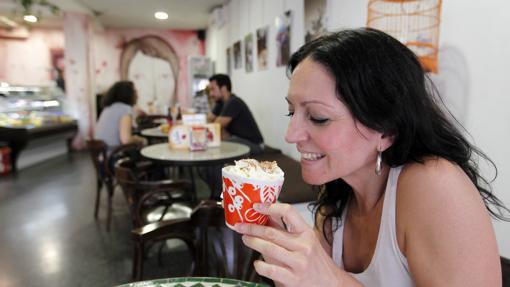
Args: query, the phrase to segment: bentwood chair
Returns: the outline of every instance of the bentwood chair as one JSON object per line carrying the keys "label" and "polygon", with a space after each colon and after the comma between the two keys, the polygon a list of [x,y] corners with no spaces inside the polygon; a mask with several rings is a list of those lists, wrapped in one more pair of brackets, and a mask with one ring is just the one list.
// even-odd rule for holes
{"label": "bentwood chair", "polygon": [[140,280],[143,274],[143,268],[140,263],[143,253],[144,246],[147,242],[155,239],[184,238],[193,240],[193,248],[189,248],[192,264],[189,273],[194,276],[207,276],[231,278],[260,283],[261,279],[254,270],[253,262],[260,257],[260,254],[244,246],[239,234],[231,230],[225,225],[224,212],[219,202],[212,200],[202,200],[193,210],[189,218],[168,220],[152,223],[132,230],[132,237],[135,243],[135,261],[137,265],[134,265],[133,276],[135,280]]}
{"label": "bentwood chair", "polygon": [[[115,176],[116,180],[121,187],[125,196],[130,212],[133,225],[134,228],[139,228],[151,223],[169,220],[181,221],[182,220],[188,220],[192,211],[192,184],[187,180],[183,180],[179,179],[175,180],[166,179],[162,180],[151,180],[153,171],[157,166],[146,165],[140,166],[133,160],[128,158],[123,158],[117,161],[115,168]],[[153,243],[159,242],[169,237],[174,238],[181,239],[188,247],[190,254],[194,254],[194,247],[191,234],[187,228],[183,227],[175,230],[171,235],[155,235],[143,241],[141,245],[135,247],[135,251],[133,261],[133,277],[140,280],[143,269],[143,258],[146,257],[146,248],[151,247]]]}
{"label": "bentwood chair", "polygon": [[101,192],[104,185],[106,188],[108,198],[107,217],[107,231],[110,230],[112,214],[112,203],[115,186],[114,174],[112,169],[115,159],[127,153],[135,152],[140,149],[140,144],[132,144],[122,145],[112,150],[112,151],[108,156],[108,146],[102,140],[94,139],[90,139],[86,141],[86,145],[92,160],[96,173],[97,183],[95,204],[94,211],[94,216],[97,220],[101,196]]}

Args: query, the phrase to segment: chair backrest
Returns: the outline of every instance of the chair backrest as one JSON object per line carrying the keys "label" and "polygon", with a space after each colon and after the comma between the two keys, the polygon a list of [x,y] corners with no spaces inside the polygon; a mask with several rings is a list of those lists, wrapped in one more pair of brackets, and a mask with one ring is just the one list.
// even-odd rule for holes
{"label": "chair backrest", "polygon": [[106,162],[108,163],[106,166],[107,172],[113,176],[115,173],[114,168],[116,163],[118,159],[125,158],[129,158],[136,161],[140,158],[140,151],[142,147],[142,143],[130,143],[128,144],[120,145],[111,150],[107,158]]}
{"label": "chair backrest", "polygon": [[191,216],[191,224],[195,227],[197,234],[197,255],[199,256],[196,273],[201,276],[213,276],[231,278],[255,282],[260,280],[253,267],[253,262],[260,257],[260,254],[247,247],[242,243],[241,236],[226,226],[224,216],[224,212],[223,208],[219,202],[211,200],[204,200],[195,208]]}
{"label": "chair backrest", "polygon": [[108,171],[106,163],[107,161],[107,145],[101,140],[94,139],[90,139],[86,141],[86,146],[88,150],[94,165],[96,172],[99,177],[104,178],[104,177]]}
{"label": "chair backrest", "polygon": [[[148,213],[152,212],[151,218],[154,218],[154,211],[162,208],[165,212],[159,212],[160,216],[158,220],[163,220],[169,207],[184,197],[182,195],[191,192],[191,183],[184,180],[149,180],[152,167],[152,165],[138,165],[135,160],[128,158],[122,158],[117,161],[115,168],[115,177],[122,189],[128,204],[132,217],[134,226],[139,227],[150,222],[155,221],[147,218]],[[182,209],[192,210],[189,208],[181,208]]]}
{"label": "chair backrest", "polygon": [[135,165],[134,161],[128,158],[122,158],[117,161],[115,167],[115,178],[118,184],[120,185],[126,199],[132,217],[133,225],[136,227],[142,226],[144,224],[143,220],[140,215],[136,212],[136,206],[139,201],[141,194],[137,189],[137,175],[135,175],[134,170]]}

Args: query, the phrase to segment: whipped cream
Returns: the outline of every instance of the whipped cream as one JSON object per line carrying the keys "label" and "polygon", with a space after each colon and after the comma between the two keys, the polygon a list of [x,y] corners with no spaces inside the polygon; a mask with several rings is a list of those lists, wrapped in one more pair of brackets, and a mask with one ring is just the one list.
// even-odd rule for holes
{"label": "whipped cream", "polygon": [[242,177],[250,179],[271,180],[279,179],[283,179],[284,173],[277,165],[276,161],[264,161],[260,162],[254,159],[243,159],[241,160],[235,161],[235,165],[227,166],[223,168],[226,172]]}

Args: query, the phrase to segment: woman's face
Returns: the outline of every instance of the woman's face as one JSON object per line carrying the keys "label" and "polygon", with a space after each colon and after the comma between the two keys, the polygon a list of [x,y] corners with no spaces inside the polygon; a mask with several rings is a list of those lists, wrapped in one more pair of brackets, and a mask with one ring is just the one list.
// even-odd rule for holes
{"label": "woman's face", "polygon": [[301,155],[301,167],[304,180],[310,184],[319,185],[340,178],[349,183],[351,179],[358,178],[367,172],[374,174],[375,163],[378,149],[381,149],[381,134],[364,126],[360,123],[356,123],[349,110],[337,97],[334,78],[326,68],[307,57],[297,67],[291,76],[288,94],[289,113],[291,117],[286,135],[286,142],[295,143],[297,148]]}

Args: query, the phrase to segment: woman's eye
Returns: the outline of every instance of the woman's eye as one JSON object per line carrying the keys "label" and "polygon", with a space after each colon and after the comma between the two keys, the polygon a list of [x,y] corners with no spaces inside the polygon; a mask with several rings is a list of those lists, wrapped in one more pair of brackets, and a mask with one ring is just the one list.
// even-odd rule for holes
{"label": "woman's eye", "polygon": [[310,121],[313,123],[318,125],[322,125],[328,122],[330,120],[326,118],[322,118],[310,117]]}
{"label": "woman's eye", "polygon": [[292,117],[294,114],[294,112],[289,111],[288,114],[285,115],[288,117]]}

